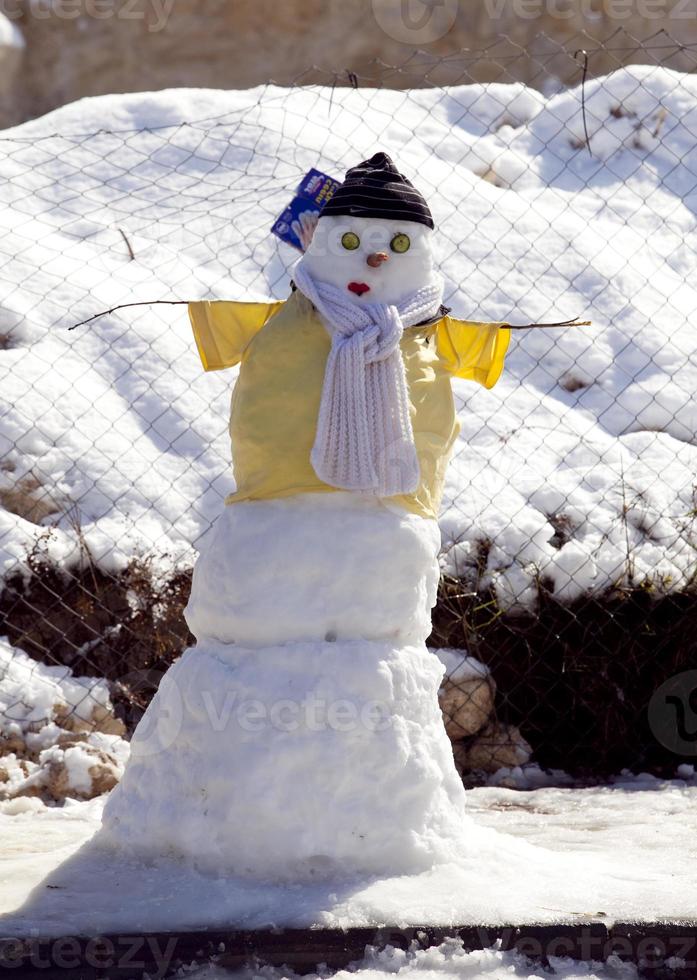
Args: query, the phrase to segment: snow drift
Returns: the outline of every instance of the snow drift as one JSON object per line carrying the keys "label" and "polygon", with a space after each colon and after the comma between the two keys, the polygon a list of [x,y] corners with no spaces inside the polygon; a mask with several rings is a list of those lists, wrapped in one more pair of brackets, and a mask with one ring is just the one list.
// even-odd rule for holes
{"label": "snow drift", "polygon": [[634,66],[586,84],[591,156],[586,146],[578,89],[547,97],[517,84],[403,92],[265,87],[243,92],[177,91],[87,99],[2,134],[0,141],[0,401],[0,575],[17,567],[36,536],[55,524],[50,553],[62,564],[79,561],[77,524],[96,562],[107,569],[121,567],[134,552],[162,554],[164,565],[189,561],[232,487],[225,421],[235,372],[202,376],[184,307],[155,306],[124,311],[68,333],[74,322],[120,302],[174,298],[284,298],[294,253],[271,237],[268,230],[302,173],[314,165],[334,175],[380,148],[392,154],[428,197],[436,220],[449,305],[462,317],[521,322],[580,314],[593,320],[593,328],[515,334],[503,379],[491,392],[461,381],[455,388],[464,427],[451,465],[442,522],[447,570],[468,578],[485,550],[486,565],[480,587],[492,583],[503,606],[531,604],[540,575],[561,599],[648,580],[657,590],[682,589],[693,579],[697,560],[695,529],[697,334],[691,324],[697,300],[692,274],[697,198],[697,78],[656,67]]}

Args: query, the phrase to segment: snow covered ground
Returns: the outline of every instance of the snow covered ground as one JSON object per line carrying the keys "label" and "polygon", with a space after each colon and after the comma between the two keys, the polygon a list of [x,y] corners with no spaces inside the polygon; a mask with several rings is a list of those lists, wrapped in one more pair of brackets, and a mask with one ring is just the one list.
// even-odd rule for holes
{"label": "snow covered ground", "polygon": [[98,829],[103,799],[48,809],[36,800],[16,800],[0,805],[0,835],[4,844],[0,864],[0,929],[5,936],[76,934],[114,931],[316,924],[324,926],[422,925],[535,923],[694,920],[697,885],[697,777],[685,769],[684,778],[662,783],[651,777],[626,778],[609,787],[571,790],[550,787],[524,792],[494,786],[467,791],[469,810],[477,825],[476,845],[459,865],[447,865],[416,876],[339,883],[274,886],[222,877],[202,877],[174,862],[113,861],[93,837]]}
{"label": "snow covered ground", "polygon": [[638,65],[586,85],[590,150],[585,146],[578,88],[546,98],[520,84],[409,91],[265,87],[242,92],[187,90],[86,99],[0,135],[0,576],[15,568],[46,524],[57,523],[49,552],[62,562],[79,560],[77,524],[97,563],[113,569],[143,550],[185,562],[232,487],[226,429],[232,374],[202,375],[184,307],[155,306],[121,312],[68,333],[70,324],[122,301],[286,296],[294,252],[268,233],[302,173],[314,165],[336,176],[379,148],[390,153],[427,194],[435,215],[449,302],[458,316],[519,322],[582,315],[593,327],[515,334],[503,380],[490,392],[463,381],[455,386],[463,424],[442,518],[448,570],[469,574],[482,539],[490,543],[484,584],[492,580],[504,605],[533,602],[536,575],[547,575],[561,598],[604,589],[613,582],[651,580],[659,590],[683,588],[696,569],[697,355],[694,213],[697,205],[697,77]]}

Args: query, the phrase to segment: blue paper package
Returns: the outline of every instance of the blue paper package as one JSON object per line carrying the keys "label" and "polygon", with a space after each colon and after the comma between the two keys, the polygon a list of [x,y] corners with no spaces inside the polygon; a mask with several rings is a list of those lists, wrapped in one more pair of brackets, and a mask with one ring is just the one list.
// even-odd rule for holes
{"label": "blue paper package", "polygon": [[272,232],[287,243],[301,251],[305,251],[310,240],[320,212],[325,203],[331,198],[340,185],[340,182],[316,169],[311,169],[303,178],[299,184],[294,198],[272,226]]}

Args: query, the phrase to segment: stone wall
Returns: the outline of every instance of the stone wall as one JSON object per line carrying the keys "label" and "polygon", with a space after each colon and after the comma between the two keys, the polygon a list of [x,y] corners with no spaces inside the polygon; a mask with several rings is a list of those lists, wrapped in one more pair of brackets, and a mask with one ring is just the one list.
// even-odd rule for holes
{"label": "stone wall", "polygon": [[[346,69],[393,87],[433,83],[521,80],[541,87],[550,74],[568,83],[580,79],[580,68],[573,58],[573,47],[592,43],[578,34],[607,40],[618,28],[645,39],[663,27],[684,43],[697,42],[697,0],[0,0],[6,19],[23,33],[25,50],[2,43],[8,33],[0,29],[0,126],[34,116],[83,96],[178,86],[242,88],[273,80],[286,85],[297,80],[346,83]],[[599,51],[591,57],[590,73],[598,75],[629,61],[657,61],[688,70],[694,68],[695,56],[663,41],[653,56],[635,52],[624,34],[610,42],[613,51]],[[457,53],[466,48],[479,50],[494,45],[486,57]],[[405,66],[398,72],[381,69],[374,60]],[[567,51],[552,57],[560,42],[569,44]]]}

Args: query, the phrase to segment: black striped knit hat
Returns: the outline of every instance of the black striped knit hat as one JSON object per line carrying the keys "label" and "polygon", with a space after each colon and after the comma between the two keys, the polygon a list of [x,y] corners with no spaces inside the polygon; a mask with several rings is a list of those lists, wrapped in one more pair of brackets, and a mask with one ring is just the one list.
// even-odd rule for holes
{"label": "black striped knit hat", "polygon": [[434,224],[431,212],[424,198],[411,182],[398,171],[389,156],[379,151],[370,159],[348,170],[344,182],[322,209],[321,215],[347,215],[359,217],[399,219],[421,223],[433,229]]}

